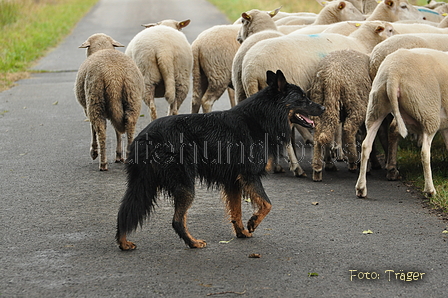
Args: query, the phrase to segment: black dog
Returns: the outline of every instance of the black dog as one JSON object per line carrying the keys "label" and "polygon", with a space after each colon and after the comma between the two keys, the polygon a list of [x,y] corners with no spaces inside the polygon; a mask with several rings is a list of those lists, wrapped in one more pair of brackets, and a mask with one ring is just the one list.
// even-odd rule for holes
{"label": "black dog", "polygon": [[[172,197],[175,209],[172,225],[177,233],[190,248],[201,248],[206,246],[206,242],[192,237],[186,228],[186,214],[193,201],[195,193],[195,179],[198,178],[209,187],[221,187],[236,235],[241,238],[249,237],[271,209],[271,203],[262,186],[261,177],[267,173],[266,168],[270,160],[277,157],[290,138],[289,116],[296,116],[294,121],[308,128],[313,124],[304,115],[319,116],[324,111],[324,107],[310,101],[300,87],[287,83],[281,70],[276,73],[267,71],[267,87],[229,110],[204,114],[195,114],[168,116],[153,121],[136,137],[131,146],[127,166],[128,187],[122,200],[118,215],[116,240],[122,250],[133,250],[137,246],[126,239],[126,235],[136,229],[150,214],[156,203],[158,193],[163,192],[165,196]],[[257,209],[244,228],[241,216],[241,196],[250,197],[252,203]]]}

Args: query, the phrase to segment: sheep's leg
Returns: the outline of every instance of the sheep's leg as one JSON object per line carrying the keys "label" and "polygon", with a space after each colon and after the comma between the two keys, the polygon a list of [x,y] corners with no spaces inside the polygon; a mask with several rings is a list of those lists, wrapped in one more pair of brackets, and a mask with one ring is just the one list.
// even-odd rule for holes
{"label": "sheep's leg", "polygon": [[445,130],[440,130],[440,132],[444,140],[445,145],[447,150],[448,150],[448,129],[443,129]]}
{"label": "sheep's leg", "polygon": [[294,138],[294,134],[292,134],[292,136],[291,140],[287,145],[286,147],[288,154],[290,166],[290,171],[292,171],[293,172],[295,177],[305,177],[307,176],[303,169],[301,167],[297,158],[296,153],[294,149],[294,143],[295,145]]}
{"label": "sheep's leg", "polygon": [[231,108],[232,106],[233,108],[236,104],[235,96],[235,92],[232,88],[228,87],[227,90],[229,98]]}
{"label": "sheep's leg", "polygon": [[220,98],[225,91],[226,91],[227,87],[226,85],[220,86],[216,84],[209,84],[209,85],[202,99],[202,108],[204,113],[208,113],[212,111],[212,109],[214,102]]}
{"label": "sheep's leg", "polygon": [[96,132],[97,136],[99,151],[100,164],[99,167],[100,171],[107,171],[108,169],[107,161],[106,148],[106,119],[95,119],[92,123],[93,128]]}
{"label": "sheep's leg", "polygon": [[317,182],[321,182],[322,180],[323,158],[322,149],[325,150],[325,149],[322,144],[316,141],[314,146],[312,163],[313,173],[313,181]]}
{"label": "sheep's leg", "polygon": [[397,166],[397,158],[398,144],[399,134],[397,124],[394,118],[390,124],[388,135],[388,149],[386,167],[387,172],[386,177],[388,180],[393,181],[400,179],[399,172]]}
{"label": "sheep's leg", "polygon": [[327,144],[325,145],[324,156],[325,166],[325,170],[331,172],[329,171],[334,172],[338,171],[338,169],[335,163],[335,161],[334,157],[331,153],[334,149],[334,141],[333,144]]}
{"label": "sheep's leg", "polygon": [[[342,143],[346,152],[345,154],[348,160],[348,169],[350,172],[354,172],[357,170],[358,154],[356,146],[356,134],[362,122],[358,124],[355,120],[357,119],[347,118],[343,126],[342,135]],[[362,120],[364,119],[359,119]]]}
{"label": "sheep's leg", "polygon": [[151,115],[151,120],[153,120],[157,119],[157,114],[154,97],[155,97],[155,88],[156,86],[152,84],[146,84],[145,89],[144,95],[143,99],[144,99],[146,105],[148,106],[150,115]]}
{"label": "sheep's leg", "polygon": [[424,192],[428,194],[430,196],[434,196],[436,193],[432,178],[431,166],[430,161],[431,163],[431,151],[430,153],[432,140],[435,134],[436,133],[429,134],[425,132],[424,131],[422,140],[421,159],[423,168],[425,184],[424,188]]}
{"label": "sheep's leg", "polygon": [[115,163],[119,163],[124,162],[123,154],[122,139],[122,135],[119,131],[115,129],[117,143],[116,146],[116,154]]}
{"label": "sheep's leg", "polygon": [[245,229],[242,220],[241,197],[241,190],[238,186],[233,189],[224,189],[223,193],[223,197],[226,203],[227,210],[229,214],[231,223],[232,222],[235,233],[238,238],[245,238],[252,237],[252,235],[249,231]]}
{"label": "sheep's leg", "polygon": [[383,116],[371,124],[367,129],[367,134],[362,144],[361,161],[359,176],[355,187],[356,191],[356,195],[361,198],[363,198],[367,196],[366,178],[367,166],[373,143],[375,139],[378,130],[382,122]]}
{"label": "sheep's leg", "polygon": [[343,146],[343,130],[342,123],[338,123],[336,130],[335,128],[334,140],[334,144],[331,149],[331,150],[333,157],[336,161],[341,162],[347,159],[344,153]]}
{"label": "sheep's leg", "polygon": [[90,128],[91,126],[91,142],[90,155],[93,160],[95,160],[98,156],[98,147],[97,138],[97,134],[92,123],[91,122]]}

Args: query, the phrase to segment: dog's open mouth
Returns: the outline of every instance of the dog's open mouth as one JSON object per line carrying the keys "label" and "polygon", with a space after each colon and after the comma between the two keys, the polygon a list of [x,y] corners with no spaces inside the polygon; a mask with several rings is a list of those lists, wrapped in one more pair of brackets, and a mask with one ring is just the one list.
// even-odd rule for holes
{"label": "dog's open mouth", "polygon": [[314,121],[313,121],[307,117],[302,114],[295,112],[297,113],[291,113],[290,120],[293,123],[298,124],[306,128],[315,128]]}

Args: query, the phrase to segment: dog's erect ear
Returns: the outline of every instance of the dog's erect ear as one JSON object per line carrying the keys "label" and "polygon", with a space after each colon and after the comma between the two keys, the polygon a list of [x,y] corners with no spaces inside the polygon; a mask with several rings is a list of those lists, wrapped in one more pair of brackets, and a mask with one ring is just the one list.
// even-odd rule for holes
{"label": "dog's erect ear", "polygon": [[269,70],[266,73],[267,78],[266,82],[268,85],[269,86],[274,89],[277,89],[277,83],[276,74],[273,72]]}
{"label": "dog's erect ear", "polygon": [[276,77],[277,75],[277,79],[278,91],[280,92],[284,92],[285,88],[285,87],[287,84],[286,79],[284,75],[281,70],[277,70]]}

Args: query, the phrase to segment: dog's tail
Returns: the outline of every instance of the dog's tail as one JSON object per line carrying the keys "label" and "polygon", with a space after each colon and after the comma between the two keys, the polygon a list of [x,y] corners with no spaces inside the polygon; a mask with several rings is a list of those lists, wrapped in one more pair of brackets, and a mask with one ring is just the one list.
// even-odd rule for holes
{"label": "dog's tail", "polygon": [[127,166],[127,189],[122,199],[117,218],[117,231],[116,238],[118,242],[123,236],[134,231],[139,225],[141,226],[152,210],[155,207],[157,198],[157,180],[152,165],[146,159],[146,162],[138,159],[138,146],[138,140],[135,140],[132,144]]}

